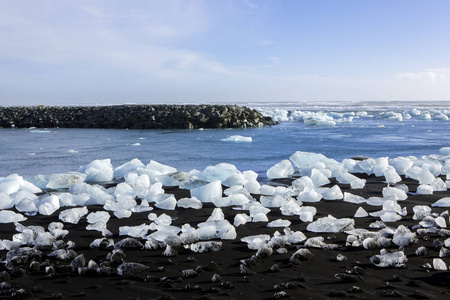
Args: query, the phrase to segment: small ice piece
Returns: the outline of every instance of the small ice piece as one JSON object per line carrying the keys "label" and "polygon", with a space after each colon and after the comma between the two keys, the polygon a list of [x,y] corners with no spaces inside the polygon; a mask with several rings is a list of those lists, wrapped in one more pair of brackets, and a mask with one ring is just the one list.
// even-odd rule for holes
{"label": "small ice piece", "polygon": [[431,209],[429,206],[421,205],[417,205],[413,207],[414,217],[413,215],[413,220],[421,220],[425,217],[431,214]]}
{"label": "small ice piece", "polygon": [[143,224],[136,226],[123,226],[119,227],[119,236],[127,235],[136,238],[142,238],[147,234],[150,229],[150,225],[143,223]]}
{"label": "small ice piece", "polygon": [[289,227],[291,224],[292,223],[288,220],[277,219],[267,224],[267,227]]}
{"label": "small ice piece", "polygon": [[311,232],[322,233],[335,233],[354,229],[353,225],[355,224],[354,220],[350,218],[344,218],[338,219],[332,216],[331,214],[326,217],[322,217],[311,223],[307,226],[307,230]]}
{"label": "small ice piece", "polygon": [[322,162],[326,165],[331,164],[339,164],[336,160],[330,159],[325,156],[322,154],[297,151],[297,152],[290,156],[290,160],[293,162],[294,166],[300,169],[305,169],[303,168],[311,167],[317,164],[317,162]]}
{"label": "small ice piece", "polygon": [[106,224],[109,220],[110,219],[110,215],[108,212],[104,211],[99,211],[97,212],[91,212],[91,213],[87,215],[87,222],[91,224],[101,222]]}
{"label": "small ice piece", "polygon": [[417,175],[417,179],[418,179],[420,184],[430,184],[435,180],[435,176],[427,169],[429,168],[422,168],[422,169]]}
{"label": "small ice piece", "polygon": [[60,208],[60,204],[59,197],[56,195],[50,195],[40,200],[38,204],[38,210],[40,214],[45,215],[50,215]]}
{"label": "small ice piece", "polygon": [[446,198],[442,198],[431,205],[433,207],[450,207],[450,197],[444,197]]}
{"label": "small ice piece", "polygon": [[200,174],[199,177],[204,180],[208,182],[213,182],[218,180],[222,182],[224,181],[229,177],[233,175],[241,174],[241,173],[234,165],[226,163],[221,163],[214,166],[209,166],[204,169]]}
{"label": "small ice piece", "polygon": [[430,184],[433,189],[434,192],[439,191],[447,191],[447,187],[444,181],[440,178],[435,178],[435,180]]}
{"label": "small ice piece", "polygon": [[177,202],[176,198],[172,195],[166,194],[162,197],[158,197],[158,199],[155,204],[155,207],[165,210],[175,210],[175,209]]}
{"label": "small ice piece", "polygon": [[256,213],[252,218],[252,222],[268,222],[268,218],[267,215],[261,212],[262,213]]}
{"label": "small ice piece", "polygon": [[350,182],[351,189],[363,189],[366,183],[366,180],[364,179],[358,179],[360,178],[356,179]]}
{"label": "small ice piece", "polygon": [[120,210],[114,211],[114,216],[115,216],[119,219],[125,218],[129,218],[132,214],[132,211],[124,209],[122,210]]}
{"label": "small ice piece", "polygon": [[310,177],[313,182],[315,186],[319,187],[330,183],[330,181],[320,170],[313,168],[311,172],[311,173]]}
{"label": "small ice piece", "polygon": [[145,168],[145,166],[139,159],[135,158],[135,159],[121,165],[114,170],[114,176],[117,180],[118,179],[124,178],[125,174],[141,169]]}
{"label": "small ice piece", "polygon": [[204,186],[192,189],[190,192],[191,192],[191,197],[195,197],[204,203],[207,202],[212,202],[213,199],[218,197],[222,197],[222,187],[221,182],[220,180],[216,180]]}
{"label": "small ice piece", "polygon": [[389,159],[389,164],[393,167],[394,167],[398,175],[405,175],[405,170],[406,170],[412,167],[414,163],[411,159],[404,157],[399,157],[397,158]]}
{"label": "small ice piece", "polygon": [[286,178],[287,178],[294,173],[294,168],[289,160],[284,160],[276,164],[269,169],[266,174],[269,179]]}
{"label": "small ice piece", "polygon": [[382,193],[384,198],[394,200],[399,200],[399,201],[408,199],[406,193],[402,190],[398,189],[394,187],[385,187],[384,189],[383,187]]}
{"label": "small ice piece", "polygon": [[429,195],[433,194],[433,187],[430,185],[426,184],[423,184],[419,185],[416,191],[416,194],[421,195]]}
{"label": "small ice piece", "polygon": [[246,170],[248,171],[244,171],[243,174],[244,178],[249,181],[256,181],[258,177],[258,173],[255,172],[251,170]]}
{"label": "small ice piece", "polygon": [[297,201],[291,200],[283,204],[280,208],[281,213],[286,216],[299,215],[301,210],[300,206],[299,206]]}
{"label": "small ice piece", "polygon": [[188,246],[191,250],[192,251],[197,253],[212,252],[216,252],[221,250],[222,248],[222,242],[216,241],[206,241],[204,242],[200,242],[192,244]]}
{"label": "small ice piece", "polygon": [[397,245],[401,247],[407,246],[417,241],[416,233],[411,232],[408,228],[403,225],[400,225],[395,231],[393,237],[393,242]]}
{"label": "small ice piece", "polygon": [[88,210],[86,206],[85,206],[81,208],[74,208],[65,210],[60,212],[59,216],[60,217],[58,218],[64,222],[74,224],[78,224],[79,220],[88,213]]}
{"label": "small ice piece", "polygon": [[104,159],[100,160],[95,160],[83,167],[81,167],[79,171],[86,174],[85,182],[107,182],[113,180],[114,176],[114,170],[110,159]]}
{"label": "small ice piece", "polygon": [[386,180],[389,184],[394,184],[400,182],[402,179],[398,173],[396,171],[394,167],[390,166],[384,171],[384,175]]}
{"label": "small ice piece", "polygon": [[322,194],[323,199],[326,200],[339,200],[343,199],[344,196],[339,186],[338,185],[334,185],[334,186],[328,189],[323,193]]}
{"label": "small ice piece", "polygon": [[394,252],[390,253],[388,252],[384,249],[382,249],[379,255],[375,255],[370,258],[371,262],[378,267],[404,267],[406,264],[408,260],[403,251]]}
{"label": "small ice piece", "polygon": [[13,207],[14,205],[14,199],[7,194],[0,192],[0,209],[8,209]]}
{"label": "small ice piece", "polygon": [[274,186],[266,185],[265,184],[260,187],[260,191],[261,195],[265,195],[269,196],[274,195],[276,188]]}
{"label": "small ice piece", "polygon": [[240,213],[235,215],[233,225],[236,227],[243,225],[252,220],[251,217],[244,213]]}
{"label": "small ice piece", "polygon": [[225,219],[223,211],[219,208],[215,208],[211,214],[211,215],[207,220],[207,222],[214,221],[224,220]]}
{"label": "small ice piece", "polygon": [[256,235],[248,236],[241,238],[241,241],[247,243],[248,248],[251,250],[257,250],[263,246],[270,241],[270,235],[264,234],[259,234],[261,235]]}
{"label": "small ice piece", "polygon": [[344,194],[344,201],[347,202],[358,204],[361,204],[366,202],[366,199],[360,196],[356,195],[346,192]]}
{"label": "small ice piece", "polygon": [[315,207],[311,206],[301,206],[299,210],[299,216],[301,221],[304,222],[311,222],[313,221],[313,217],[316,215],[317,211],[317,210]]}
{"label": "small ice piece", "polygon": [[39,210],[38,209],[35,202],[29,199],[24,199],[22,200],[14,206],[18,210],[16,211],[27,213],[35,213]]}
{"label": "small ice piece", "polygon": [[367,204],[373,206],[382,206],[386,200],[387,202],[388,200],[388,199],[380,197],[371,197],[366,200],[366,202]]}
{"label": "small ice piece", "polygon": [[385,211],[380,217],[380,218],[384,223],[391,222],[396,222],[402,219],[402,217],[395,212],[393,212]]}
{"label": "small ice piece", "polygon": [[433,268],[436,270],[443,271],[448,270],[448,268],[446,264],[442,259],[438,258],[434,258],[433,261]]}
{"label": "small ice piece", "polygon": [[167,226],[171,225],[172,221],[172,218],[168,215],[163,213],[154,220],[154,222],[158,225]]}
{"label": "small ice piece", "polygon": [[302,191],[297,197],[297,200],[303,202],[318,202],[322,199],[322,195],[315,191],[316,190],[310,189]]}
{"label": "small ice piece", "polygon": [[17,213],[16,213],[12,211],[8,210],[0,210],[0,223],[6,223],[21,222],[26,220],[28,219],[21,214]]}
{"label": "small ice piece", "polygon": [[354,216],[355,218],[359,218],[366,217],[369,215],[366,210],[363,207],[359,207],[356,212]]}
{"label": "small ice piece", "polygon": [[183,198],[177,201],[177,206],[180,207],[187,209],[189,208],[196,209],[201,209],[203,206],[202,202],[195,197],[191,197],[193,198]]}
{"label": "small ice piece", "polygon": [[254,194],[261,194],[260,190],[261,186],[260,183],[255,180],[252,180],[245,182],[244,187],[249,193]]}
{"label": "small ice piece", "polygon": [[236,174],[230,176],[224,181],[221,183],[225,186],[229,187],[237,185],[244,185],[246,181],[247,181],[243,175],[244,174]]}
{"label": "small ice piece", "polygon": [[233,135],[226,138],[220,140],[222,141],[229,142],[234,142],[239,143],[241,142],[248,143],[252,142],[252,137],[248,137],[237,135]]}
{"label": "small ice piece", "polygon": [[94,204],[104,205],[109,199],[110,201],[114,200],[114,196],[107,193],[104,188],[98,185],[90,185],[84,182],[80,182],[70,187],[68,192],[75,195],[86,194],[90,196],[89,200],[84,202],[83,204],[77,203],[77,205],[96,205]]}

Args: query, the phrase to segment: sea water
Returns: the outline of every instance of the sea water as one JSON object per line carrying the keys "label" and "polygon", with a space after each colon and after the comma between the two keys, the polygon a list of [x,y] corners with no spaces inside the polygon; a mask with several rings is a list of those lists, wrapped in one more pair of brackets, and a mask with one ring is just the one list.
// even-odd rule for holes
{"label": "sea water", "polygon": [[[450,121],[438,117],[427,120],[418,116],[400,120],[387,118],[392,112],[406,116],[408,110],[418,108],[422,115],[429,112],[432,117],[439,113],[450,116],[450,103],[442,103],[425,105],[418,103],[370,103],[362,104],[340,103],[317,103],[313,105],[306,103],[250,103],[246,106],[257,108],[267,114],[274,111],[307,112],[326,114],[333,112],[341,112],[353,118],[337,120],[333,126],[319,125],[312,125],[300,120],[283,121],[278,125],[269,127],[242,129],[159,130],[94,129],[38,128],[18,129],[14,128],[0,129],[0,178],[15,173],[26,177],[41,174],[63,173],[74,171],[96,159],[110,158],[114,168],[135,158],[139,159],[145,164],[152,160],[174,167],[180,171],[201,170],[208,166],[224,162],[235,165],[240,171],[253,170],[264,177],[267,169],[298,151],[321,153],[338,161],[355,156],[380,157],[417,156],[437,154],[440,148],[450,146]],[[233,136],[252,138],[234,141]]]}

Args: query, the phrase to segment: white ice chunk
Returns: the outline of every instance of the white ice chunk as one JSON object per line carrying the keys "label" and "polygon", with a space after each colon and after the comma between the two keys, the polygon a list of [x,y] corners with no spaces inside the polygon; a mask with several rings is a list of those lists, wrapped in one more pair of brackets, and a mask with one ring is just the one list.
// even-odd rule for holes
{"label": "white ice chunk", "polygon": [[396,245],[401,246],[407,246],[417,241],[416,233],[411,232],[408,228],[403,225],[401,225],[394,231],[393,241]]}
{"label": "white ice chunk", "polygon": [[376,255],[371,257],[370,259],[372,263],[379,267],[403,267],[407,264],[406,263],[408,260],[403,251],[394,252],[390,253],[384,249],[380,251],[380,255]]}
{"label": "white ice chunk", "polygon": [[426,184],[423,184],[419,185],[416,191],[416,194],[421,195],[429,195],[433,194],[433,187],[430,185]]}
{"label": "white ice chunk", "polygon": [[236,227],[243,225],[252,220],[251,217],[244,213],[239,213],[241,214],[236,214],[234,218],[234,223],[232,224]]}
{"label": "white ice chunk", "polygon": [[82,204],[76,204],[79,205],[93,205],[97,204],[100,205],[104,205],[108,200],[113,201],[114,197],[106,192],[104,188],[98,185],[90,185],[83,182],[79,182],[71,187],[68,192],[75,195],[86,194],[90,194],[90,200]]}
{"label": "white ice chunk", "polygon": [[303,191],[297,196],[297,200],[303,202],[318,202],[322,199],[322,195],[315,191],[316,190],[311,189],[312,190],[305,191]]}
{"label": "white ice chunk", "polygon": [[262,234],[260,235],[247,236],[242,238],[241,237],[241,241],[247,243],[248,248],[251,250],[257,250],[263,246],[270,241],[271,236],[266,234]]}
{"label": "white ice chunk", "polygon": [[397,200],[401,201],[402,200],[406,200],[407,198],[407,197],[406,193],[402,190],[398,189],[394,187],[384,187],[382,191],[383,197],[387,199]]}
{"label": "white ice chunk", "polygon": [[385,222],[383,223],[392,222],[396,222],[402,219],[402,217],[396,213],[394,212],[385,211],[380,217],[381,221]]}
{"label": "white ice chunk", "polygon": [[318,162],[322,162],[326,165],[331,164],[338,164],[338,162],[332,159],[330,159],[325,156],[321,154],[304,152],[300,151],[297,151],[297,152],[290,156],[290,160],[293,162],[294,166],[300,169],[300,170],[305,168],[314,166]]}
{"label": "white ice chunk", "polygon": [[417,174],[417,178],[418,178],[420,184],[430,184],[435,180],[435,176],[426,168],[422,168],[422,170]]}
{"label": "white ice chunk", "polygon": [[322,194],[323,199],[326,200],[339,200],[343,199],[344,196],[339,186],[338,185],[334,185],[334,186],[328,189],[324,192]]}
{"label": "white ice chunk", "polygon": [[236,174],[230,176],[224,181],[221,183],[225,186],[229,187],[237,185],[244,185],[246,181],[247,181],[243,175],[244,174]]}
{"label": "white ice chunk", "polygon": [[450,147],[441,147],[439,151],[442,156],[450,156]]}
{"label": "white ice chunk", "polygon": [[45,215],[50,215],[60,208],[60,204],[59,197],[56,195],[50,195],[40,200],[38,204],[38,210],[40,214]]}
{"label": "white ice chunk", "polygon": [[2,193],[0,191],[0,209],[8,209],[13,207],[14,205],[14,200],[13,198],[8,195],[10,194]]}
{"label": "white ice chunk", "polygon": [[413,215],[413,220],[421,220],[425,217],[431,214],[431,209],[429,206],[421,205],[417,205],[413,207],[414,217]]}
{"label": "white ice chunk", "polygon": [[450,207],[450,197],[444,197],[446,198],[442,198],[431,205],[433,207]]}
{"label": "white ice chunk", "polygon": [[199,176],[202,179],[208,182],[220,181],[223,182],[229,177],[233,175],[241,174],[241,173],[234,165],[226,163],[221,163],[214,166],[209,166],[204,169]]}
{"label": "white ice chunk", "polygon": [[369,215],[366,210],[363,207],[359,207],[356,212],[354,216],[355,218],[359,218],[366,217]]}
{"label": "white ice chunk", "polygon": [[252,222],[268,222],[268,218],[267,215],[261,212],[259,213],[254,214],[252,218]]}
{"label": "white ice chunk", "polygon": [[79,220],[88,213],[88,210],[86,206],[85,206],[81,208],[74,208],[65,210],[60,212],[59,217],[60,220],[67,223],[78,224]]}
{"label": "white ice chunk", "polygon": [[446,264],[442,259],[438,258],[434,258],[433,261],[433,268],[436,270],[444,271],[448,270],[448,268]]}
{"label": "white ice chunk", "polygon": [[386,168],[388,169],[384,171],[384,175],[387,183],[388,182],[390,184],[394,184],[400,182],[402,179],[398,173],[396,172],[395,168],[391,167],[390,168]]}
{"label": "white ice chunk", "polygon": [[439,191],[447,191],[447,187],[444,181],[440,178],[435,178],[431,184],[430,184],[433,189],[434,192]]}
{"label": "white ice chunk", "polygon": [[367,202],[366,201],[366,199],[360,196],[356,195],[346,192],[344,194],[344,201],[347,202],[359,204]]}
{"label": "white ice chunk", "polygon": [[61,193],[60,195],[59,193],[60,202],[61,206],[83,206],[91,199],[90,195],[86,193],[78,194],[65,193]]}
{"label": "white ice chunk", "polygon": [[315,221],[311,223],[307,226],[307,230],[311,232],[324,233],[335,233],[343,231],[355,229],[353,227],[354,223],[355,223],[353,219],[349,218],[344,218],[338,219],[330,215],[329,216],[320,218]]}
{"label": "white ice chunk", "polygon": [[0,213],[0,223],[10,223],[21,222],[27,220],[27,218],[22,215],[23,214],[12,212],[14,211],[6,210],[1,210]]}
{"label": "white ice chunk", "polygon": [[248,143],[252,142],[252,137],[248,137],[237,135],[233,135],[226,138],[220,140],[222,141],[229,142],[244,142]]}
{"label": "white ice chunk", "polygon": [[301,221],[304,222],[311,222],[313,221],[313,217],[316,215],[317,211],[317,210],[315,207],[311,206],[301,206],[299,210],[299,216]]}
{"label": "white ice chunk", "polygon": [[256,181],[258,177],[258,174],[255,172],[251,170],[247,170],[249,171],[244,171],[243,174],[244,178],[249,181]]}
{"label": "white ice chunk", "polygon": [[[28,199],[24,199],[15,205],[16,209],[20,212],[24,212],[28,213],[37,212],[38,210],[37,206],[35,201]],[[0,197],[1,199],[1,195]]]}
{"label": "white ice chunk", "polygon": [[135,159],[121,165],[114,170],[114,176],[117,180],[118,179],[124,178],[125,174],[141,169],[145,168],[145,166],[139,159],[135,158]]}
{"label": "white ice chunk", "polygon": [[210,217],[207,220],[207,222],[214,221],[218,221],[223,220],[225,219],[223,211],[219,208],[215,208],[212,213]]}
{"label": "white ice chunk", "polygon": [[271,196],[269,195],[274,195],[276,188],[274,186],[266,185],[265,184],[260,187],[260,192],[262,195],[266,195]]}
{"label": "white ice chunk", "polygon": [[175,210],[175,209],[177,202],[176,198],[172,195],[164,194],[166,195],[160,195],[163,197],[158,197],[156,202],[155,203],[155,207],[165,210]]}
{"label": "white ice chunk", "polygon": [[291,224],[292,223],[288,220],[277,219],[267,224],[267,227],[289,227]]}
{"label": "white ice chunk", "polygon": [[317,169],[313,168],[311,172],[311,173],[310,177],[314,184],[314,185],[319,187],[330,183],[330,181],[322,172]]}
{"label": "white ice chunk", "polygon": [[290,161],[288,160],[284,160],[276,164],[269,169],[266,174],[269,179],[286,178],[287,178],[294,173],[294,169]]}
{"label": "white ice chunk", "polygon": [[108,212],[104,211],[99,211],[97,212],[91,212],[88,216],[87,214],[87,219],[88,223],[92,224],[96,223],[101,222],[106,224],[109,220],[110,219],[110,215]]}
{"label": "white ice chunk", "polygon": [[75,172],[70,172],[68,173],[60,174],[42,175],[38,175],[31,178],[29,180],[31,183],[40,188],[49,189],[66,189],[77,183],[85,181],[86,174]]}
{"label": "white ice chunk", "polygon": [[120,210],[114,211],[114,215],[119,219],[125,218],[129,218],[132,214],[132,211],[124,209],[122,210]]}
{"label": "white ice chunk", "polygon": [[244,187],[249,193],[254,194],[258,194],[262,193],[260,191],[261,186],[260,183],[255,180],[249,180],[251,181],[247,181],[244,185]]}
{"label": "white ice chunk", "polygon": [[213,199],[218,197],[222,197],[222,187],[221,182],[220,180],[216,180],[204,186],[196,188],[191,190],[191,197],[195,197],[201,201],[202,202],[212,202]]}
{"label": "white ice chunk", "polygon": [[201,209],[203,206],[202,202],[196,198],[194,197],[190,198],[183,198],[177,201],[177,206],[179,207],[186,208]]}
{"label": "white ice chunk", "polygon": [[280,208],[281,213],[286,216],[299,215],[301,211],[301,207],[299,205],[297,201],[291,200],[283,204]]}
{"label": "white ice chunk", "polygon": [[110,159],[103,159],[101,160],[95,160],[85,166],[80,168],[80,172],[85,173],[86,177],[85,182],[106,182],[110,181],[114,179],[114,170]]}
{"label": "white ice chunk", "polygon": [[162,164],[153,160],[151,160],[149,164],[147,164],[146,168],[150,170],[154,170],[159,172],[162,174],[168,174],[177,172],[177,169],[173,167]]}
{"label": "white ice chunk", "polygon": [[10,195],[19,191],[20,185],[15,181],[3,181],[5,182],[0,182],[0,193],[7,195]]}

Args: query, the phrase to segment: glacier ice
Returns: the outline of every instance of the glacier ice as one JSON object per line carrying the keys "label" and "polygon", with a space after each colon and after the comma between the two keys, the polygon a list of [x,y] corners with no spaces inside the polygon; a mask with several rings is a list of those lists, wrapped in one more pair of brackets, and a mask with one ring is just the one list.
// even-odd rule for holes
{"label": "glacier ice", "polygon": [[212,182],[219,181],[223,182],[224,181],[228,178],[233,175],[241,174],[241,173],[234,165],[226,163],[221,163],[214,166],[209,166],[204,169],[199,175],[200,178],[208,182]]}
{"label": "glacier ice", "polygon": [[324,192],[322,194],[323,199],[326,200],[342,200],[344,196],[339,186],[338,185],[334,185],[334,186],[328,189]]}
{"label": "glacier ice", "polygon": [[216,180],[204,186],[192,189],[190,192],[191,193],[191,197],[195,197],[201,201],[202,202],[212,202],[213,199],[218,197],[222,197],[222,187],[221,182],[220,180]]}
{"label": "glacier ice", "polygon": [[222,141],[229,142],[243,142],[248,143],[252,142],[252,137],[248,137],[237,135],[233,135],[226,138],[220,140]]}
{"label": "glacier ice", "polygon": [[388,252],[384,249],[382,249],[379,255],[375,255],[370,258],[371,262],[375,265],[379,267],[404,267],[406,264],[408,260],[403,251],[392,252]]}
{"label": "glacier ice", "polygon": [[444,197],[432,204],[430,205],[433,207],[450,207],[450,197]]}
{"label": "glacier ice", "polygon": [[291,224],[292,223],[288,220],[278,219],[268,223],[267,226],[268,227],[289,227]]}
{"label": "glacier ice", "polygon": [[114,176],[117,180],[118,179],[124,178],[125,174],[141,169],[145,168],[145,165],[138,159],[136,158],[119,166],[115,168],[114,172]]}
{"label": "glacier ice", "polygon": [[270,179],[287,178],[294,173],[294,169],[291,162],[288,160],[284,160],[274,165],[268,169],[266,173],[268,178]]}
{"label": "glacier ice", "polygon": [[59,219],[67,223],[78,224],[79,220],[84,216],[88,214],[88,210],[86,206],[85,206],[81,208],[76,208],[68,209],[61,211],[59,215]]}
{"label": "glacier ice", "polygon": [[330,215],[329,216],[320,218],[315,221],[307,225],[307,230],[311,232],[324,233],[335,233],[339,232],[353,229],[353,225],[355,224],[354,220],[350,218],[344,218],[338,219]]}
{"label": "glacier ice", "polygon": [[95,160],[85,166],[80,168],[79,172],[86,174],[85,182],[106,182],[110,181],[114,179],[114,169],[111,163],[111,159],[104,159],[100,160]]}
{"label": "glacier ice", "polygon": [[14,211],[6,210],[0,210],[0,223],[6,223],[21,222],[27,220],[27,218],[22,215],[23,214],[12,212]]}
{"label": "glacier ice", "polygon": [[184,208],[201,209],[203,206],[202,202],[195,197],[191,197],[193,198],[181,198],[181,199],[177,201],[177,206],[180,207]]}

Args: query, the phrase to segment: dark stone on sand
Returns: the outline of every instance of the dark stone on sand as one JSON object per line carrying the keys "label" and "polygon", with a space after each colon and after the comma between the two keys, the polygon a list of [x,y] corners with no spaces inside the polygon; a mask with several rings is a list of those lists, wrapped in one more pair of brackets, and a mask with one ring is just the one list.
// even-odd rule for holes
{"label": "dark stone on sand", "polygon": [[422,291],[417,290],[416,289],[412,295],[410,295],[411,298],[420,299],[429,299],[430,297],[429,295]]}
{"label": "dark stone on sand", "polygon": [[31,127],[44,128],[52,128],[56,127],[67,128],[109,128],[120,129],[124,128],[137,129],[164,129],[175,128],[184,129],[207,128],[236,128],[259,127],[278,124],[269,117],[265,117],[255,110],[235,105],[117,105],[113,106],[47,106],[15,107],[0,107],[0,128],[27,128]]}

